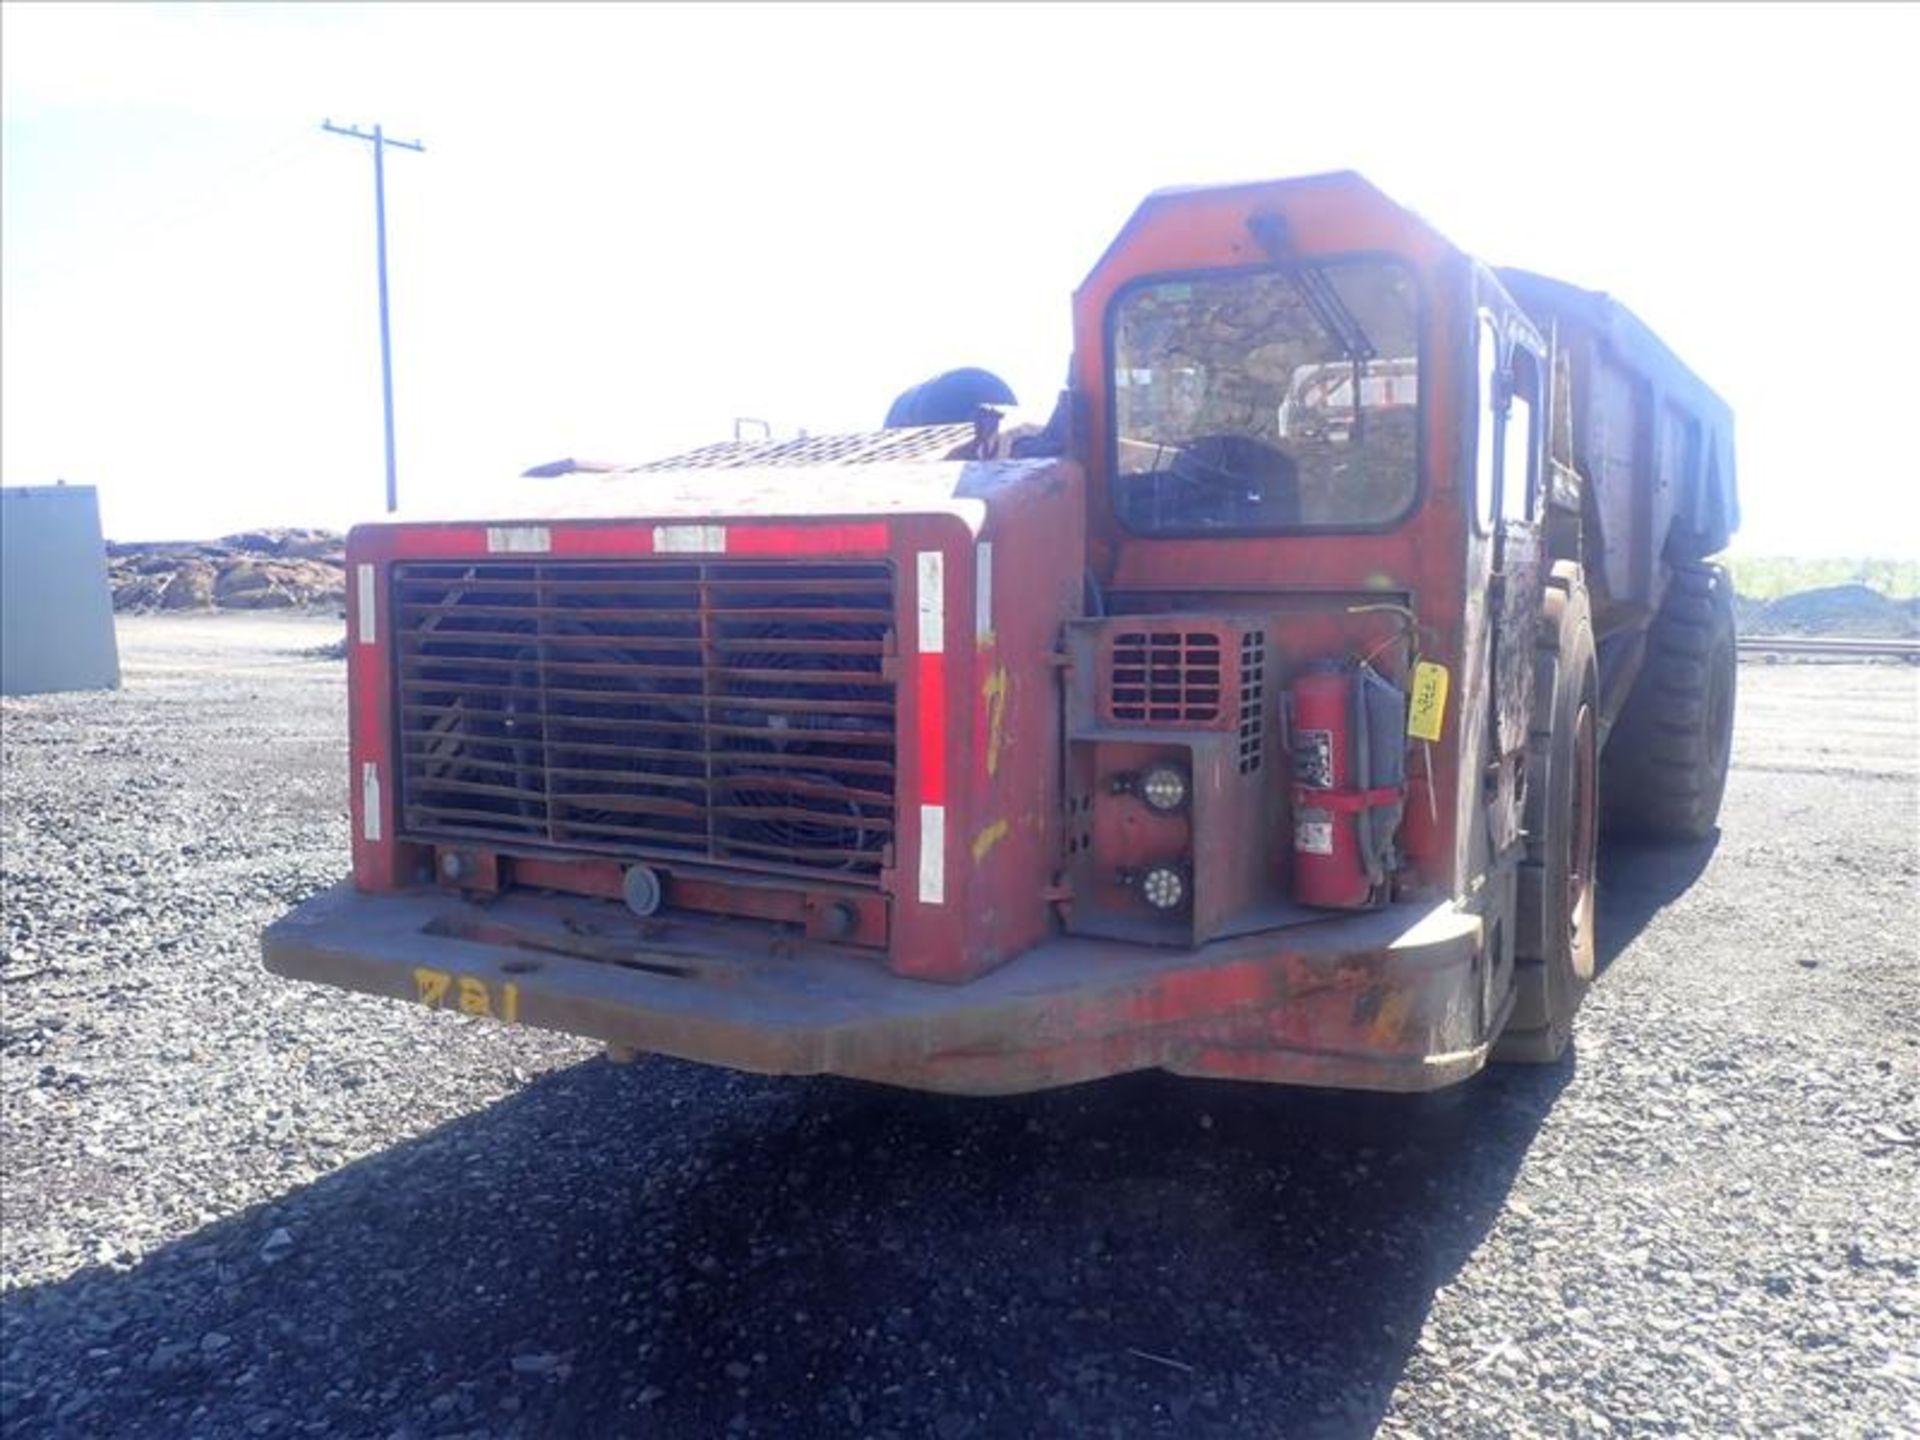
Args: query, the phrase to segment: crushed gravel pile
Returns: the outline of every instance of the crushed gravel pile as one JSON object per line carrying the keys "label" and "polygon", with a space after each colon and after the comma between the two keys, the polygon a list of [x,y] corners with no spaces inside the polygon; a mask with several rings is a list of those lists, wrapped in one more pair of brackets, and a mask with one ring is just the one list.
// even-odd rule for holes
{"label": "crushed gravel pile", "polygon": [[1920,638],[1920,598],[1892,598],[1863,584],[1847,584],[1797,592],[1766,602],[1740,600],[1736,616],[1741,633],[1758,636],[1825,635],[1852,638]]}
{"label": "crushed gravel pile", "polygon": [[1920,702],[1910,673],[1864,666],[1744,670],[1738,757],[1718,846],[1606,853],[1601,977],[1564,1066],[1499,1072],[1424,1100],[1288,1092],[1140,1076],[1030,1098],[964,1102],[828,1081],[747,1078],[656,1058],[615,1068],[575,1041],[281,982],[258,969],[260,925],[344,870],[342,666],[313,656],[338,621],[155,617],[122,622],[123,692],[5,702],[0,1098],[6,1183],[0,1190],[0,1425],[18,1435],[1001,1436],[1888,1435],[1920,1432],[1920,838]]}

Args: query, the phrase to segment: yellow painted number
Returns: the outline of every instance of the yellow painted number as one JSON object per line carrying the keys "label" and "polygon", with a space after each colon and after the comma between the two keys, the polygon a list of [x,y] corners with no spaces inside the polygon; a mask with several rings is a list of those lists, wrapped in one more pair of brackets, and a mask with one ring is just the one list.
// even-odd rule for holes
{"label": "yellow painted number", "polygon": [[518,1019],[518,986],[511,982],[502,982],[496,991],[486,982],[470,976],[460,976],[426,967],[416,967],[413,972],[417,1001],[430,1008],[446,1008],[451,995],[453,1006],[462,1014],[489,1017],[512,1022]]}
{"label": "yellow painted number", "polygon": [[1449,673],[1445,666],[1423,660],[1416,665],[1413,672],[1407,730],[1410,738],[1430,742],[1438,740],[1441,734],[1449,685]]}
{"label": "yellow painted number", "polygon": [[986,754],[988,776],[996,775],[1004,744],[1004,718],[1008,687],[1008,672],[1003,665],[993,670],[983,684],[983,694],[987,704],[989,733]]}

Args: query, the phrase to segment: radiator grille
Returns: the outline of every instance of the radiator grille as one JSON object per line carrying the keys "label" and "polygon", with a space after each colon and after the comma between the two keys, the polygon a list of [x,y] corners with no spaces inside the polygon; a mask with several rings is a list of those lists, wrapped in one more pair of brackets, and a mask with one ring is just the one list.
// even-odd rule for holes
{"label": "radiator grille", "polygon": [[1210,724],[1221,715],[1224,680],[1221,636],[1213,631],[1157,630],[1121,631],[1111,636],[1109,714],[1114,721],[1166,724]]}
{"label": "radiator grille", "polygon": [[895,692],[882,667],[891,646],[894,606],[892,572],[887,565],[705,560],[700,561],[403,563],[394,572],[402,830],[413,839],[481,839],[622,856],[688,857],[742,868],[820,873],[874,884],[890,862],[895,823]]}

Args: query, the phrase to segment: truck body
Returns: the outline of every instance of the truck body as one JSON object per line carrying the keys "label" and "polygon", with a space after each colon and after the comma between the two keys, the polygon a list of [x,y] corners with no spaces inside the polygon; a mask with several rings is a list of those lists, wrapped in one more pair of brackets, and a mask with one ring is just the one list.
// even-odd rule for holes
{"label": "truck body", "polygon": [[1593,855],[1599,816],[1677,838],[1711,829],[1731,721],[1732,639],[1723,578],[1704,564],[1736,523],[1730,412],[1629,313],[1602,295],[1477,263],[1356,174],[1152,195],[1076,293],[1072,377],[1052,444],[1012,441],[986,409],[975,423],[723,445],[629,469],[544,480],[512,514],[418,518],[356,528],[347,545],[353,875],[269,928],[264,960],[277,973],[716,1064],[970,1093],[1028,1091],[1143,1068],[1286,1083],[1414,1091],[1465,1079],[1495,1055],[1557,1056],[1592,966]]}

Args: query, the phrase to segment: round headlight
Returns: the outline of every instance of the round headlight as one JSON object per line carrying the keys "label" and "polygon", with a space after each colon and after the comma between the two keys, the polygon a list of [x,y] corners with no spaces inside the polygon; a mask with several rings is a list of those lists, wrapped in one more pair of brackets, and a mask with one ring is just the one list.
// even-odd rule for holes
{"label": "round headlight", "polygon": [[1137,792],[1148,807],[1161,814],[1171,814],[1183,808],[1188,802],[1190,788],[1185,770],[1175,764],[1163,762],[1154,764],[1142,772],[1137,783]]}
{"label": "round headlight", "polygon": [[664,893],[660,875],[647,865],[634,865],[627,870],[623,878],[622,892],[626,905],[635,915],[643,918],[650,917],[660,909]]}
{"label": "round headlight", "polygon": [[1179,908],[1186,902],[1187,888],[1185,877],[1179,869],[1169,866],[1155,866],[1145,871],[1140,877],[1139,886],[1143,899],[1156,910],[1171,911]]}

